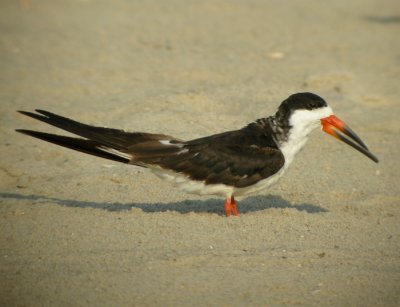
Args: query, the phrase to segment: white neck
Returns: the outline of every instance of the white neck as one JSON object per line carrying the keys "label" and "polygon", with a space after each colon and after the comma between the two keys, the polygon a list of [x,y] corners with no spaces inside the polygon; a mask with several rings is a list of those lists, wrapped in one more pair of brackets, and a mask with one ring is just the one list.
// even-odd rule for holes
{"label": "white neck", "polygon": [[333,114],[333,113],[330,107],[323,107],[325,108],[317,109],[312,111],[306,110],[297,110],[291,115],[289,123],[291,127],[289,131],[289,135],[287,141],[281,144],[280,148],[285,158],[285,163],[284,167],[287,168],[293,160],[295,156],[303,147],[308,139],[308,134],[320,125],[320,119],[329,116]]}

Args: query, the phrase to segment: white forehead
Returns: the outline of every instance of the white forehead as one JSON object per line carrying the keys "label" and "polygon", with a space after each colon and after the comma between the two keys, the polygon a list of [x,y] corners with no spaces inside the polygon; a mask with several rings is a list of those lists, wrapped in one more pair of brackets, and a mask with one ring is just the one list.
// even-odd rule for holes
{"label": "white forehead", "polygon": [[305,125],[313,123],[318,123],[320,119],[327,117],[333,114],[333,113],[332,109],[328,106],[320,108],[311,110],[297,110],[292,113],[290,117],[290,125],[293,126],[301,125]]}

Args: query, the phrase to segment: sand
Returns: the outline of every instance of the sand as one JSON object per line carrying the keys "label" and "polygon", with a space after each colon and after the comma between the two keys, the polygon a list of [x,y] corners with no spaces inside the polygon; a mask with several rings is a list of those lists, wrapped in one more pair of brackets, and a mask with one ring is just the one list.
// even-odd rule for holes
{"label": "sand", "polygon": [[[400,7],[396,0],[310,1],[77,1],[2,1],[0,5],[0,112],[0,306],[390,306],[400,305],[400,212],[399,163],[400,39]],[[258,195],[239,199],[239,217],[227,219],[223,213],[223,199],[185,194],[142,169],[88,156],[17,134],[13,129],[24,128],[55,132],[61,131],[17,114],[16,110],[45,109],[92,124],[138,131],[161,132],[187,139],[239,128],[256,119],[272,114],[282,100],[293,92],[313,91],[327,100],[338,115],[356,131],[381,160],[377,165],[351,148],[319,131],[313,132],[307,145],[278,184]]]}

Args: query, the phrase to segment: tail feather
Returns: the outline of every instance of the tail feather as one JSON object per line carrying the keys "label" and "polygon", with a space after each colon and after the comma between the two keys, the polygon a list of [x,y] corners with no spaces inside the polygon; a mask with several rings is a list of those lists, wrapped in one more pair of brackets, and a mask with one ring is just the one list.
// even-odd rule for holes
{"label": "tail feather", "polygon": [[89,154],[100,157],[124,163],[128,163],[140,166],[146,167],[146,164],[158,163],[163,157],[178,154],[183,149],[183,141],[177,139],[167,135],[136,132],[127,132],[123,130],[87,125],[59,115],[43,110],[37,109],[36,113],[24,111],[17,111],[22,114],[46,123],[82,137],[80,138],[64,136],[22,129],[17,129],[16,131],[48,142]]}
{"label": "tail feather", "polygon": [[102,144],[95,141],[78,138],[64,136],[23,129],[17,129],[16,131],[51,143],[55,144],[95,156],[119,162],[125,163],[129,163],[130,159],[127,154],[121,153],[115,150],[111,150]]}
{"label": "tail feather", "polygon": [[65,117],[44,110],[36,109],[39,114],[23,111],[18,111],[20,113],[62,129],[85,138],[95,141],[103,145],[116,149],[126,149],[133,145],[147,141],[174,139],[173,137],[161,134],[156,134],[136,132],[127,132],[123,130],[103,127],[97,127],[81,123]]}

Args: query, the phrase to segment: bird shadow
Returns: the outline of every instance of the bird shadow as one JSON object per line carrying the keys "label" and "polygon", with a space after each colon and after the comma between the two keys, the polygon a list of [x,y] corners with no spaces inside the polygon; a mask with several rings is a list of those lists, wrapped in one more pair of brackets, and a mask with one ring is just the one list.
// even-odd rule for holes
{"label": "bird shadow", "polygon": [[[130,203],[108,202],[103,202],[85,201],[69,199],[64,199],[39,195],[27,195],[15,193],[0,193],[0,198],[8,199],[33,201],[35,203],[54,203],[58,205],[77,208],[89,208],[100,209],[112,212],[128,211],[135,208],[140,209],[144,212],[148,213],[163,212],[171,211],[186,214],[191,212],[200,213],[213,213],[224,216],[223,203],[222,199],[192,200],[187,200],[175,202],[161,203]],[[302,204],[294,205],[279,196],[270,195],[266,196],[256,196],[248,197],[238,202],[238,208],[240,214],[275,208],[285,209],[288,208],[313,214],[318,213],[328,212],[328,210],[318,206],[306,203]]]}
{"label": "bird shadow", "polygon": [[378,15],[366,15],[368,16],[364,16],[364,19],[369,22],[377,23],[382,24],[389,24],[400,23],[400,15],[382,15],[384,16]]}

